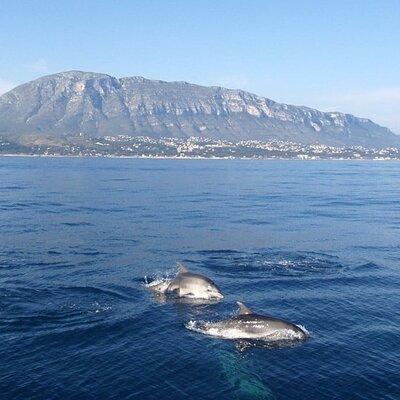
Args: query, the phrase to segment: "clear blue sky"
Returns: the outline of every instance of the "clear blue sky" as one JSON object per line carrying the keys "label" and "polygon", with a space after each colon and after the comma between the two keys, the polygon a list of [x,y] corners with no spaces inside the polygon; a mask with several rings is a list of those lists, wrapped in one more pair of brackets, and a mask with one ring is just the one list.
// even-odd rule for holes
{"label": "clear blue sky", "polygon": [[400,0],[326,1],[241,1],[237,0],[133,1],[72,0],[64,1],[46,1],[0,0],[0,92],[18,84],[46,74],[73,69],[103,72],[119,77],[136,75],[165,80],[183,80],[206,85],[220,85],[248,90],[282,102],[307,105],[324,110],[339,110],[374,119],[400,133]]}

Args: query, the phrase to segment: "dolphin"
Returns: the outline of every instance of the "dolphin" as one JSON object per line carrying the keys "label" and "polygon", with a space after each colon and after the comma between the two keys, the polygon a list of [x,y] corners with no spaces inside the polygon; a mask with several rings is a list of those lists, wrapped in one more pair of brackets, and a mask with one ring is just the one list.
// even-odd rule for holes
{"label": "dolphin", "polygon": [[220,290],[212,280],[202,275],[194,273],[188,271],[187,267],[180,263],[177,263],[178,267],[178,273],[174,279],[165,281],[154,285],[149,284],[149,288],[155,292],[161,294],[173,294],[179,297],[191,298],[194,299],[215,300],[219,300],[223,298],[223,296]]}
{"label": "dolphin", "polygon": [[304,329],[292,323],[275,317],[257,314],[253,312],[241,302],[236,302],[239,307],[239,311],[237,315],[227,320],[212,322],[198,323],[195,321],[190,321],[186,326],[188,329],[210,335],[228,339],[249,339],[270,341],[305,340],[309,338],[309,333]]}

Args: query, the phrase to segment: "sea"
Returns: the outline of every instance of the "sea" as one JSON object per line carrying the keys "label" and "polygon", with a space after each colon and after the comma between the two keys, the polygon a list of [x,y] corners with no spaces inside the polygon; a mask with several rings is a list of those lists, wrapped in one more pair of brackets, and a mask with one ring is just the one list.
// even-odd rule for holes
{"label": "sea", "polygon": [[[1,400],[50,399],[308,399],[400,399],[400,163],[387,161],[200,160],[34,157],[0,157],[0,396]],[[311,334],[308,341],[280,346],[215,338],[189,329],[190,323],[224,320],[237,314],[236,301],[241,301],[257,313],[282,318],[304,327]],[[206,275],[216,282],[226,297],[218,303],[196,303],[172,297],[158,297],[149,289],[145,282],[175,276],[177,260],[186,264],[190,271]]]}

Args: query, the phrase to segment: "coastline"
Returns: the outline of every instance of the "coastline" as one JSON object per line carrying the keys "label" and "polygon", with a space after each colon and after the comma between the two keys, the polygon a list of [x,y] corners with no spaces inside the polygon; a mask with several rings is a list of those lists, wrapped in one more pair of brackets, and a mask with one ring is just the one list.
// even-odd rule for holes
{"label": "coastline", "polygon": [[42,158],[74,158],[97,159],[129,159],[174,160],[236,160],[259,161],[305,161],[309,162],[322,161],[372,161],[376,162],[395,161],[400,161],[399,158],[356,158],[286,158],[282,157],[266,158],[234,157],[178,157],[156,156],[125,156],[111,155],[101,156],[79,155],[53,155],[31,154],[0,154],[0,157]]}

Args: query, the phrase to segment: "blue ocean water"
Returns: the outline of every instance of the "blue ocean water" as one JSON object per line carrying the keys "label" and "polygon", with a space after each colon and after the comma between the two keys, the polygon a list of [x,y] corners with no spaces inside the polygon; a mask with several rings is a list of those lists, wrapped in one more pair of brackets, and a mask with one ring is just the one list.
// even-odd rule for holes
{"label": "blue ocean water", "polygon": [[[400,267],[400,164],[396,162],[335,162],[212,160],[160,160],[2,157],[0,163],[0,399],[384,399],[400,399]],[[257,312],[277,316],[305,326],[312,336],[305,344],[282,348],[242,347],[231,341],[212,338],[184,329],[189,320],[216,320],[234,315],[238,299]],[[209,275],[226,294],[223,301],[215,305],[195,305],[172,299],[161,301],[144,288],[144,278],[158,278],[174,272],[176,260],[183,260],[193,271]]]}

